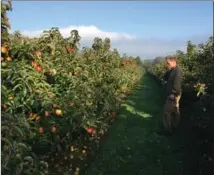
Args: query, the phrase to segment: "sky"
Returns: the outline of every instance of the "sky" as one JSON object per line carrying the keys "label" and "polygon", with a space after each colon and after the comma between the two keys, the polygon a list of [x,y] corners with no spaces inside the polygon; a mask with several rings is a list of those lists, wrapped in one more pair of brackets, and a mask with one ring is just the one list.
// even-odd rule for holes
{"label": "sky", "polygon": [[178,50],[186,51],[186,43],[189,39],[196,44],[207,41],[208,37],[213,35],[213,2],[204,1],[180,1],[174,2],[164,1],[160,2],[156,1],[104,1],[100,2],[96,1],[32,1],[13,1],[12,4],[13,8],[13,12],[8,12],[8,16],[11,24],[11,32],[18,30],[24,35],[31,37],[39,36],[43,31],[54,27],[58,27],[63,35],[63,36],[67,37],[72,29],[77,29],[81,37],[81,46],[91,46],[94,38],[99,37],[103,38],[107,37],[111,39],[112,48],[117,48],[120,53],[135,56],[139,56],[144,59],[153,58],[157,56],[163,56],[174,53]]}

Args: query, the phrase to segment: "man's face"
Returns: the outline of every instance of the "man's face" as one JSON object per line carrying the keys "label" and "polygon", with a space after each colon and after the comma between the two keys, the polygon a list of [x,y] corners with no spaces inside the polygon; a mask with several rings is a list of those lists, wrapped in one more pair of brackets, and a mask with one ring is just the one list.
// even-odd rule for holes
{"label": "man's face", "polygon": [[173,68],[174,66],[175,68],[176,62],[173,60],[168,60],[166,61],[169,69]]}

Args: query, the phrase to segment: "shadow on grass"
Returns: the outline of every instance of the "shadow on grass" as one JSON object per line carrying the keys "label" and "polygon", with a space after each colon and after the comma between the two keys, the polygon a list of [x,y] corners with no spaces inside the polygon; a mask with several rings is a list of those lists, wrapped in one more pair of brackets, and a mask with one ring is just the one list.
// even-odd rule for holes
{"label": "shadow on grass", "polygon": [[101,153],[88,169],[86,173],[88,175],[186,175],[197,174],[190,169],[194,166],[190,161],[193,157],[189,152],[190,144],[188,136],[187,138],[188,127],[184,127],[186,122],[180,124],[181,129],[176,134],[170,137],[160,136],[155,133],[160,128],[162,120],[162,111],[164,99],[163,92],[153,79],[150,76],[146,75],[142,80],[140,87],[136,89],[133,95],[128,98],[124,104],[122,104],[117,120],[109,131],[109,135],[103,146]]}

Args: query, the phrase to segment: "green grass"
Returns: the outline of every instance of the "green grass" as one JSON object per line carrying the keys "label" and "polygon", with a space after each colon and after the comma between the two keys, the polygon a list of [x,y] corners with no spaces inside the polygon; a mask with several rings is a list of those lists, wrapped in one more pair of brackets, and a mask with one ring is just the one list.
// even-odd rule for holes
{"label": "green grass", "polygon": [[134,95],[130,96],[121,107],[117,120],[109,131],[109,135],[102,147],[101,153],[97,157],[88,169],[86,175],[185,175],[190,175],[189,170],[191,157],[188,151],[185,147],[189,147],[189,139],[186,135],[187,129],[180,129],[177,134],[170,137],[160,136],[155,133],[160,128],[162,120],[162,110],[164,102],[163,99],[163,92],[153,79],[149,75],[145,75],[139,88],[134,93]]}

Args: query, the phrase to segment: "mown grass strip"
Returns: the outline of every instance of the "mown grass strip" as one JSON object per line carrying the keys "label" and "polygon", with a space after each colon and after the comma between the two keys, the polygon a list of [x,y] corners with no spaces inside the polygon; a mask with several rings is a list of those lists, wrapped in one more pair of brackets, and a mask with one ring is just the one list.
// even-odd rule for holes
{"label": "mown grass strip", "polygon": [[186,164],[188,156],[185,147],[188,142],[187,138],[183,144],[183,140],[178,138],[185,137],[185,132],[180,132],[170,138],[157,135],[156,132],[160,126],[163,104],[163,92],[153,79],[148,75],[146,75],[142,80],[141,86],[134,92],[134,95],[130,96],[122,106],[117,120],[109,132],[109,136],[104,144],[100,154],[87,171],[86,175],[146,175],[144,174],[153,175],[179,175],[188,171],[188,164]]}

